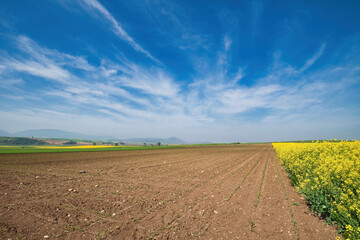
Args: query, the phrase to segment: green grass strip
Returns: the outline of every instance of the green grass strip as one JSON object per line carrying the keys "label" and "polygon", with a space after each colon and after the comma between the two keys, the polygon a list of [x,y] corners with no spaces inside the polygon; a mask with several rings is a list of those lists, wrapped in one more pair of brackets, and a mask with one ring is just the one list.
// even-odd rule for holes
{"label": "green grass strip", "polygon": [[166,149],[179,148],[188,147],[185,145],[176,145],[172,146],[152,146],[154,147],[137,146],[131,147],[133,146],[119,147],[106,147],[102,148],[100,147],[94,148],[88,147],[90,148],[65,148],[67,147],[61,148],[41,148],[43,149],[32,147],[33,146],[15,147],[0,147],[0,154],[8,154],[29,153],[52,153],[73,152],[93,152],[114,151],[135,150],[145,150],[162,149]]}

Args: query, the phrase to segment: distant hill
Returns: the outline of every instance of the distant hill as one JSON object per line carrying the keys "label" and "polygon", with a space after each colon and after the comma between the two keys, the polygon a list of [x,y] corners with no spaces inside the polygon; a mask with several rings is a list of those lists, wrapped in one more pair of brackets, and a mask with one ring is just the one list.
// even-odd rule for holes
{"label": "distant hill", "polygon": [[5,131],[0,130],[0,136],[10,136],[11,134]]}

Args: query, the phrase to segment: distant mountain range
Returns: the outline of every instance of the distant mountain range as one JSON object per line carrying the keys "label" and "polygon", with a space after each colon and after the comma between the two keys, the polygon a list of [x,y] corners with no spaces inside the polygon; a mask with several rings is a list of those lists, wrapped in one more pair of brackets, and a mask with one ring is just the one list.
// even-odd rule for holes
{"label": "distant mountain range", "polygon": [[100,140],[115,141],[129,143],[141,143],[153,144],[159,142],[163,144],[183,144],[187,143],[180,139],[175,137],[165,138],[138,138],[120,139],[112,137],[106,136],[92,136],[79,133],[60,130],[54,129],[32,129],[14,133],[10,133],[5,131],[0,130],[0,136],[17,137],[23,137],[46,138],[60,138],[73,139],[96,140]]}
{"label": "distant mountain range", "polygon": [[8,132],[0,130],[0,136],[10,136]]}

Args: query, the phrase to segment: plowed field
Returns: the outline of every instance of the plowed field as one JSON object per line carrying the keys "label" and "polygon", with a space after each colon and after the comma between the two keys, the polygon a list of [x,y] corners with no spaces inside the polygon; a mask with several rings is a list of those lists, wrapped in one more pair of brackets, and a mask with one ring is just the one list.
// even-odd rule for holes
{"label": "plowed field", "polygon": [[204,146],[173,149],[143,150],[135,151],[20,154],[0,154],[0,239],[27,239],[119,239],[311,239],[336,239],[336,229],[326,224],[309,211],[305,201],[290,184],[286,173],[280,165],[271,144],[232,145]]}

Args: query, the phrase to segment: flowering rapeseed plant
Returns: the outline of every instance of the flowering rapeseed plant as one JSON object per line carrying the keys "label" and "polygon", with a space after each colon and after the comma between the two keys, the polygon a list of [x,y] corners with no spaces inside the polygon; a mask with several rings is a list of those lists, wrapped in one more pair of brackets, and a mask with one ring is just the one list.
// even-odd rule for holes
{"label": "flowering rapeseed plant", "polygon": [[327,219],[329,223],[335,222],[340,226],[340,230],[345,238],[354,239],[360,239],[360,141],[348,142],[349,141],[331,142],[317,142],[313,143],[273,143],[273,146],[276,151],[279,158],[289,174],[292,183],[307,199],[312,209],[318,213],[318,215]]}

